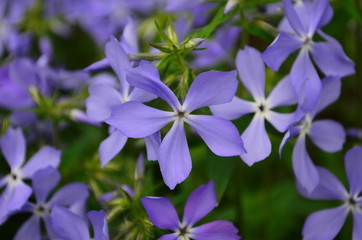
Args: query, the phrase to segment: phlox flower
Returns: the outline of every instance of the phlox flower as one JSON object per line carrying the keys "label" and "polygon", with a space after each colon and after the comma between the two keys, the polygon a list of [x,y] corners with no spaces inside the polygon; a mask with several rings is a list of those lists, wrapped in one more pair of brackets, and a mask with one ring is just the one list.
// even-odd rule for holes
{"label": "phlox flower", "polygon": [[309,215],[304,224],[303,231],[303,240],[315,240],[317,239],[330,240],[334,239],[341,229],[349,213],[352,213],[353,217],[353,228],[352,239],[357,240],[362,239],[362,173],[362,146],[355,146],[346,153],[345,158],[345,168],[349,185],[349,190],[348,192],[341,182],[327,169],[320,167],[316,168],[320,177],[319,185],[310,193],[307,193],[304,189],[299,187],[300,193],[307,198],[318,200],[333,200],[342,201],[343,205],[329,209],[318,211]]}
{"label": "phlox flower", "polygon": [[192,84],[182,104],[180,102],[174,93],[161,81],[157,68],[153,65],[147,62],[141,62],[140,66],[129,70],[127,76],[127,81],[133,86],[150,92],[166,101],[170,105],[173,110],[172,112],[164,111],[151,107],[145,105],[139,102],[131,101],[125,103],[115,108],[112,112],[111,117],[105,121],[117,129],[125,135],[134,138],[141,138],[158,132],[169,123],[173,122],[172,128],[163,139],[158,150],[158,160],[164,181],[171,190],[179,183],[186,179],[191,170],[191,159],[184,128],[185,122],[192,126],[197,133],[214,153],[220,156],[232,156],[239,155],[245,151],[242,141],[235,126],[229,121],[218,117],[212,116],[191,114],[194,110],[205,107],[229,102],[235,94],[237,86],[236,71],[226,72],[210,71],[199,74]]}
{"label": "phlox flower", "polygon": [[232,102],[210,107],[213,114],[220,117],[230,120],[237,119],[249,113],[255,113],[253,119],[241,136],[245,144],[246,152],[241,154],[241,158],[250,166],[256,162],[263,160],[271,154],[271,142],[268,136],[265,126],[265,120],[269,121],[279,132],[285,132],[290,124],[294,122],[295,113],[278,113],[273,110],[275,108],[292,105],[297,103],[297,99],[290,85],[289,77],[286,77],[280,81],[266,99],[265,94],[265,65],[260,53],[255,49],[247,46],[244,50],[239,50],[236,60],[237,69],[241,81],[253,97],[254,102],[243,100],[237,97],[233,98]]}
{"label": "phlox flower", "polygon": [[50,193],[58,183],[60,179],[60,173],[55,169],[51,167],[47,167],[36,172],[32,178],[32,182],[36,203],[27,202],[19,212],[27,212],[32,213],[32,216],[26,221],[23,224],[19,229],[14,238],[14,240],[21,240],[25,239],[40,240],[42,239],[41,228],[41,221],[44,221],[46,230],[49,238],[54,239],[57,237],[52,230],[51,219],[50,215],[54,206],[59,205],[73,209],[74,212],[82,213],[83,206],[78,205],[85,205],[88,197],[88,188],[86,185],[78,183],[71,183],[61,188],[48,199]]}
{"label": "phlox flower", "polygon": [[161,229],[173,231],[174,233],[164,235],[157,240],[190,240],[188,239],[201,240],[205,239],[212,240],[237,240],[241,238],[237,235],[238,231],[232,223],[228,221],[222,220],[215,221],[195,227],[193,226],[214,209],[217,204],[217,202],[214,185],[212,181],[207,184],[201,186],[191,193],[187,200],[182,221],[180,221],[176,210],[169,199],[164,197],[144,197],[140,199],[152,223],[157,227]]}
{"label": "phlox flower", "polygon": [[91,211],[87,213],[87,217],[91,222],[93,229],[94,236],[92,239],[90,236],[87,223],[83,218],[73,213],[66,208],[57,205],[54,206],[51,214],[51,218],[52,226],[54,231],[60,238],[56,239],[69,240],[109,240],[108,225],[106,214],[103,210],[99,211]]}
{"label": "phlox flower", "polygon": [[[328,0],[302,1],[298,1],[294,7],[291,0],[283,0],[286,18],[289,24],[283,24],[281,28],[281,32],[270,46],[266,50],[263,54],[263,58],[268,66],[277,71],[281,65],[290,54],[296,50],[301,49],[291,69],[290,76],[292,86],[299,99],[299,103],[304,111],[310,111],[315,107],[322,89],[322,84],[318,74],[312,62],[311,57],[318,67],[326,76],[343,77],[354,73],[354,64],[345,54],[342,47],[336,40],[322,32],[320,28],[327,24],[332,18],[333,12]],[[325,41],[317,42],[312,39],[317,32]]]}
{"label": "phlox flower", "polygon": [[10,167],[11,172],[7,175],[0,178],[0,188],[5,187],[5,189],[0,197],[0,224],[5,221],[10,213],[21,209],[31,195],[32,189],[23,181],[32,178],[34,173],[41,169],[45,168],[49,166],[56,168],[60,162],[60,151],[57,150],[49,146],[44,146],[30,158],[28,162],[24,164],[26,149],[25,139],[20,129],[13,129],[9,128],[0,140],[0,144],[1,150],[6,161]]}
{"label": "phlox flower", "polygon": [[314,144],[325,152],[336,152],[341,150],[346,139],[346,133],[344,127],[339,123],[334,120],[329,119],[321,120],[315,120],[316,115],[332,103],[338,99],[341,89],[341,79],[327,78],[323,80],[323,88],[319,99],[315,108],[311,111],[305,113],[300,110],[300,120],[289,128],[284,137],[280,146],[280,153],[284,146],[284,144],[292,138],[298,136],[294,146],[292,158],[293,164],[293,169],[298,183],[310,193],[318,184],[319,180],[318,172],[309,155],[306,148],[306,140],[307,136],[311,139]]}

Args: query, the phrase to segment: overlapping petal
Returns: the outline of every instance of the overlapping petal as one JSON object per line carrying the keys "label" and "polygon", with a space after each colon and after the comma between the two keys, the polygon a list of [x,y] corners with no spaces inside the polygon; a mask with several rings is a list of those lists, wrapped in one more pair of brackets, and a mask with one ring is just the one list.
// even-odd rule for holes
{"label": "overlapping petal", "polygon": [[316,106],[311,112],[311,116],[313,117],[317,114],[323,110],[328,106],[334,102],[339,98],[341,91],[341,81],[339,78],[331,77],[326,77],[322,82],[323,86],[320,97]]}
{"label": "overlapping petal", "polygon": [[91,222],[93,227],[94,236],[94,240],[109,240],[108,231],[108,225],[106,213],[102,210],[100,211],[92,211],[88,213],[87,214],[87,215]]}
{"label": "overlapping petal", "polygon": [[51,205],[56,205],[69,206],[79,201],[85,201],[89,195],[88,191],[88,187],[86,185],[79,183],[70,183],[59,189],[52,197],[49,201],[50,206]]}
{"label": "overlapping petal", "polygon": [[353,240],[357,240],[362,239],[362,213],[358,211],[354,211],[356,212],[353,212],[353,231],[352,238]]}
{"label": "overlapping petal", "polygon": [[58,183],[61,177],[59,172],[55,169],[51,167],[46,167],[48,168],[42,169],[40,170],[35,173],[32,178],[32,184],[36,198],[37,202],[44,203],[50,192]]}
{"label": "overlapping petal", "polygon": [[234,97],[231,102],[223,104],[212,106],[210,106],[210,109],[213,114],[214,115],[228,120],[232,120],[237,119],[245,115],[256,111],[253,103],[249,101],[246,101],[237,97]]}
{"label": "overlapping petal", "polygon": [[307,32],[307,31],[299,18],[299,17],[293,5],[291,0],[283,0],[284,7],[285,11],[285,15],[288,20],[289,23],[296,33],[301,36],[305,35]]}
{"label": "overlapping petal", "polygon": [[296,114],[294,113],[278,113],[273,111],[269,111],[266,117],[267,120],[280,132],[285,132],[291,124],[295,122],[297,120],[296,118]]}
{"label": "overlapping petal", "polygon": [[127,72],[127,80],[131,85],[135,87],[151,93],[161,98],[167,102],[175,111],[181,106],[177,98],[170,88],[167,87],[160,79],[158,71],[156,67],[150,63],[145,61],[141,61],[140,66],[136,68],[129,69]]}
{"label": "overlapping petal", "polygon": [[272,109],[273,108],[292,105],[297,104],[298,100],[297,96],[293,90],[292,85],[291,87],[290,77],[286,76],[274,87],[272,91],[269,95],[267,99],[268,107]]}
{"label": "overlapping petal", "polygon": [[57,168],[60,162],[61,158],[61,152],[58,150],[52,147],[48,146],[44,146],[29,159],[22,169],[23,177],[26,178],[31,178],[35,172],[39,170],[51,166],[49,167]]}
{"label": "overlapping petal", "polygon": [[89,240],[90,238],[87,225],[85,221],[79,216],[73,213],[67,209],[63,207],[58,206],[54,206],[51,214],[52,218],[51,219],[54,232],[60,237],[69,240]]}
{"label": "overlapping petal", "polygon": [[161,142],[161,136],[159,131],[145,137],[145,141],[147,153],[147,156],[148,160],[157,160],[158,158],[158,152]]}
{"label": "overlapping petal", "polygon": [[302,42],[295,36],[291,36],[293,35],[283,32],[281,32],[268,48],[263,52],[262,56],[265,62],[269,67],[275,71],[278,71],[280,67],[287,57],[302,46]]}
{"label": "overlapping petal", "polygon": [[34,215],[28,219],[19,229],[16,234],[14,238],[14,240],[21,240],[28,239],[37,240],[41,240],[40,223],[40,219],[38,216]]}

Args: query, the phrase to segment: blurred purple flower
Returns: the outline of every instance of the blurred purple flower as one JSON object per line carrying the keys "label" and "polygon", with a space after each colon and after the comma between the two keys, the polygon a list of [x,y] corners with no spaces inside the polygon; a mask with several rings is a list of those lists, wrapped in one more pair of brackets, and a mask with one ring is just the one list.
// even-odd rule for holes
{"label": "blurred purple flower", "polygon": [[207,48],[204,50],[196,51],[192,52],[195,57],[191,64],[196,68],[209,68],[219,64],[222,62],[234,62],[230,54],[231,49],[235,47],[237,41],[240,35],[241,31],[240,27],[233,26],[229,27],[225,26],[219,29],[215,34],[215,38],[213,39],[207,40],[200,44],[197,48]]}
{"label": "blurred purple flower", "polygon": [[327,152],[336,152],[341,150],[346,139],[346,133],[344,127],[339,123],[333,120],[328,119],[324,120],[314,120],[315,116],[329,105],[338,99],[341,91],[341,80],[330,77],[323,80],[323,86],[320,98],[314,110],[306,113],[299,110],[301,119],[298,123],[290,127],[283,139],[279,151],[281,152],[284,146],[284,144],[292,138],[298,135],[297,141],[294,146],[292,159],[293,161],[293,169],[296,177],[299,184],[309,192],[312,192],[319,183],[319,176],[316,168],[310,158],[306,149],[306,137],[309,136],[314,144],[324,151]]}
{"label": "blurred purple flower", "polygon": [[21,209],[31,195],[32,191],[28,185],[24,183],[24,180],[31,179],[35,173],[39,170],[50,166],[56,168],[60,162],[60,151],[57,150],[49,146],[44,146],[36,153],[33,156],[26,164],[24,164],[26,148],[25,139],[20,129],[13,129],[9,128],[5,134],[1,137],[0,142],[1,149],[6,161],[10,167],[11,172],[7,175],[1,178],[0,179],[0,188],[7,186],[0,197],[0,224],[5,221],[10,213]]}
{"label": "blurred purple flower", "polygon": [[[270,155],[271,151],[271,142],[268,136],[265,126],[265,120],[267,120],[280,132],[285,132],[289,126],[295,121],[295,113],[278,113],[271,110],[283,106],[289,106],[297,103],[297,99],[290,85],[289,76],[282,79],[270,94],[268,98],[265,98],[264,90],[265,88],[265,65],[261,56],[260,52],[253,48],[247,46],[244,50],[239,50],[236,60],[236,64],[241,81],[254,98],[254,102],[246,101],[236,97],[229,103],[214,106],[210,107],[212,112],[216,116],[231,120],[238,119],[246,114],[255,113],[254,118],[241,136],[244,142],[247,153],[241,153],[241,158],[250,166],[256,162],[264,159]],[[257,142],[257,147],[254,146]]]}
{"label": "blurred purple flower", "polygon": [[[126,80],[126,69],[131,68],[130,61],[127,55],[121,45],[113,36],[110,41],[106,44],[105,51],[108,62],[118,77],[118,81],[111,75],[106,74],[98,75],[89,88],[89,96],[86,102],[87,114],[90,119],[101,122],[104,121],[110,117],[113,110],[117,107],[129,101],[147,102],[157,97],[156,96],[140,89],[131,87]],[[110,130],[110,136],[101,143],[99,150],[100,160],[103,167],[120,152],[126,143],[128,138],[116,129],[112,128]],[[157,158],[151,149],[155,142],[157,150],[158,144],[160,141],[157,133],[152,136],[146,136],[146,143],[148,151],[148,158],[155,161]]]}
{"label": "blurred purple flower", "polygon": [[341,182],[327,169],[320,167],[316,167],[320,180],[318,186],[310,193],[299,187],[299,191],[305,198],[320,200],[336,200],[345,202],[342,206],[315,212],[308,216],[303,227],[303,240],[309,240],[316,239],[331,240],[335,238],[341,229],[350,211],[353,216],[353,234],[352,239],[357,240],[362,239],[362,155],[362,146],[355,146],[346,153],[345,158],[345,167],[349,185],[349,191],[347,191]]}
{"label": "blurred purple flower", "polygon": [[[328,0],[316,0],[312,2],[308,1],[299,1],[294,7],[291,0],[283,0],[286,18],[289,24],[281,24],[281,32],[274,41],[266,50],[262,55],[267,65],[271,67],[274,71],[277,71],[286,58],[293,52],[299,49],[302,49],[292,67],[290,75],[291,83],[299,99],[299,103],[305,112],[313,109],[317,103],[322,88],[322,84],[315,68],[311,60],[310,55],[318,67],[326,76],[342,77],[355,73],[354,64],[345,54],[342,47],[336,40],[322,32],[320,28],[328,23],[332,19],[333,12]],[[320,42],[314,42],[313,37],[317,33],[326,41]]]}
{"label": "blurred purple flower", "polygon": [[207,185],[202,185],[190,194],[185,206],[184,213],[182,221],[180,221],[176,210],[168,198],[162,197],[144,197],[140,199],[153,225],[161,229],[174,231],[174,233],[165,235],[157,239],[159,240],[167,240],[188,239],[201,240],[205,239],[212,240],[236,240],[241,238],[237,235],[238,230],[231,222],[223,220],[215,221],[195,227],[193,226],[216,207],[217,202],[214,185],[211,180]]}
{"label": "blurred purple flower", "polygon": [[55,205],[59,205],[71,208],[73,207],[73,212],[82,214],[81,209],[76,208],[75,210],[73,205],[81,202],[84,206],[88,197],[88,188],[86,185],[78,183],[71,183],[59,189],[52,197],[47,200],[50,193],[58,183],[61,177],[58,171],[52,167],[50,167],[37,171],[32,178],[32,182],[36,203],[27,202],[19,212],[28,212],[33,214],[28,220],[24,222],[15,235],[14,240],[32,239],[33,240],[41,240],[41,221],[45,222],[45,228],[49,238],[54,239],[57,237],[52,230],[50,213]]}
{"label": "blurred purple flower", "polygon": [[94,237],[92,239],[90,236],[87,223],[84,219],[65,208],[60,206],[54,206],[51,214],[51,218],[52,226],[54,231],[61,239],[68,240],[109,240],[108,229],[108,224],[106,214],[103,210],[99,211],[92,211],[88,212],[87,217],[91,221],[93,228]]}
{"label": "blurred purple flower", "polygon": [[167,102],[173,110],[173,112],[164,111],[149,107],[139,102],[130,101],[119,106],[113,109],[111,116],[106,122],[117,129],[125,135],[134,138],[141,138],[156,133],[169,123],[173,122],[173,126],[164,138],[158,150],[158,158],[163,178],[167,186],[172,190],[179,183],[186,179],[191,170],[191,159],[184,128],[184,121],[192,126],[198,134],[215,154],[221,156],[234,156],[239,155],[245,151],[242,141],[235,126],[229,121],[219,117],[203,115],[195,115],[190,112],[205,107],[230,102],[235,94],[237,87],[236,71],[226,72],[211,71],[202,73],[198,75],[192,84],[182,104],[180,102],[170,88],[169,88],[161,81],[157,68],[150,63],[143,61],[140,66],[129,70],[127,76],[127,81],[133,86],[150,92],[158,96]]}

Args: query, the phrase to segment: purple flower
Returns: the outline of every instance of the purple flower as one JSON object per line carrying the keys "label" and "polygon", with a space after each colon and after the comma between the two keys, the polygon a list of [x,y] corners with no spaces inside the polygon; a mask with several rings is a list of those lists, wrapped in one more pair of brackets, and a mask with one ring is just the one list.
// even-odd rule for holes
{"label": "purple flower", "polygon": [[90,238],[87,222],[81,217],[73,213],[67,209],[63,207],[55,205],[53,208],[51,215],[52,226],[54,231],[61,239],[68,240],[92,240],[90,239],[99,240],[109,240],[108,230],[108,226],[106,214],[103,210],[99,211],[92,211],[88,212],[87,217],[91,221],[93,228],[94,237]]}
{"label": "purple flower", "polygon": [[314,120],[315,116],[329,105],[339,98],[341,87],[341,83],[340,79],[328,78],[323,80],[323,89],[319,100],[314,110],[306,113],[301,114],[301,120],[295,125],[290,127],[284,137],[280,146],[280,153],[285,143],[295,136],[299,135],[294,146],[292,160],[293,158],[293,169],[296,177],[299,184],[309,192],[312,192],[319,182],[319,176],[316,168],[310,158],[306,149],[306,137],[309,136],[313,143],[326,152],[333,152],[340,151],[342,148],[346,138],[345,130],[341,124],[333,120],[328,119],[324,120]]}
{"label": "purple flower", "polygon": [[336,200],[344,202],[342,206],[315,212],[308,216],[303,228],[303,240],[312,240],[317,239],[330,240],[334,239],[342,227],[350,211],[353,216],[353,240],[357,240],[362,239],[362,157],[362,147],[356,145],[345,154],[345,167],[349,185],[349,191],[347,191],[343,185],[331,172],[326,169],[321,167],[317,167],[317,170],[320,177],[320,182],[313,192],[309,193],[305,192],[303,188],[299,188],[300,193],[307,198],[321,200]]}
{"label": "purple flower", "polygon": [[194,51],[193,54],[195,56],[195,60],[191,63],[194,67],[199,68],[209,68],[214,66],[223,62],[232,62],[233,60],[231,56],[230,57],[230,52],[235,46],[241,31],[239,27],[232,26],[227,28],[227,25],[219,29],[215,35],[215,39],[207,40],[200,44],[198,48],[206,48],[205,50],[199,51]]}
{"label": "purple flower", "polygon": [[[322,84],[315,68],[311,60],[310,55],[321,71],[327,76],[343,77],[354,73],[354,64],[345,54],[341,46],[336,40],[320,31],[320,28],[328,23],[332,17],[333,13],[328,0],[316,0],[312,3],[308,1],[298,1],[297,6],[294,7],[291,0],[283,0],[285,10],[285,14],[290,27],[282,27],[282,31],[263,54],[264,61],[275,71],[277,71],[286,58],[293,52],[300,48],[301,50],[291,70],[290,77],[293,88],[298,96],[300,104],[305,111],[309,111],[313,109],[317,102],[322,88]],[[316,42],[312,39],[316,32],[326,41],[320,42]]]}
{"label": "purple flower", "polygon": [[[113,109],[129,101],[134,101],[145,102],[154,99],[156,96],[140,89],[131,87],[126,80],[126,69],[131,68],[129,59],[123,48],[116,39],[112,37],[110,41],[106,44],[105,51],[107,60],[118,77],[119,82],[112,76],[108,74],[97,75],[96,78],[89,88],[89,96],[86,102],[87,114],[91,120],[102,122],[110,117]],[[100,160],[103,167],[120,152],[126,143],[128,138],[117,129],[111,128],[110,131],[110,136],[101,143],[99,150]],[[155,161],[157,158],[153,152],[152,148],[155,144],[157,150],[160,141],[158,133],[151,136],[146,136],[146,143],[148,151],[148,158]]]}
{"label": "purple flower", "polygon": [[0,178],[0,188],[7,186],[0,197],[0,224],[4,222],[9,214],[17,210],[21,209],[31,195],[32,191],[28,185],[24,183],[24,180],[31,179],[35,173],[39,170],[50,166],[55,168],[59,165],[60,159],[60,151],[57,150],[49,146],[44,146],[36,153],[33,156],[26,164],[24,164],[26,148],[24,137],[20,129],[13,129],[9,128],[5,134],[0,138],[0,144],[2,152],[10,168],[11,172],[4,177]]}
{"label": "purple flower", "polygon": [[15,236],[14,240],[30,239],[35,240],[41,240],[41,221],[44,221],[46,230],[49,237],[52,239],[56,238],[51,226],[51,219],[50,214],[55,205],[60,205],[72,208],[73,206],[73,211],[81,213],[78,208],[79,208],[76,204],[80,203],[85,204],[88,197],[88,188],[86,185],[78,183],[71,183],[61,188],[48,200],[49,193],[51,192],[58,183],[60,179],[60,175],[58,171],[52,167],[49,167],[38,171],[33,175],[32,182],[36,203],[27,202],[19,212],[28,212],[33,214],[19,229]]}
{"label": "purple flower", "polygon": [[[239,50],[236,60],[236,64],[241,81],[254,98],[254,102],[246,101],[235,96],[232,102],[211,107],[212,113],[216,116],[222,117],[229,120],[233,120],[241,117],[246,114],[255,113],[253,120],[241,136],[244,142],[247,153],[241,153],[241,158],[250,166],[256,162],[264,159],[271,154],[271,142],[265,128],[265,120],[267,120],[280,132],[285,132],[294,119],[294,113],[278,113],[272,110],[279,107],[292,105],[297,103],[297,99],[290,85],[289,77],[284,77],[266,99],[264,92],[265,84],[265,66],[260,53],[255,49],[247,46],[244,50]],[[257,142],[257,148],[255,145]]]}
{"label": "purple flower", "polygon": [[173,110],[172,112],[164,111],[149,107],[141,103],[132,101],[123,104],[115,108],[112,112],[111,117],[105,121],[117,129],[125,135],[134,138],[141,138],[156,133],[169,123],[173,122],[172,128],[163,139],[158,151],[158,158],[163,178],[167,186],[172,190],[179,183],[186,179],[191,170],[191,158],[187,143],[184,127],[185,122],[192,126],[196,132],[216,155],[223,156],[232,156],[239,155],[245,151],[242,141],[235,126],[229,121],[215,116],[199,115],[191,114],[194,110],[209,106],[230,102],[235,94],[237,87],[236,71],[226,72],[211,71],[202,73],[196,77],[189,90],[182,104],[180,102],[170,88],[169,88],[161,81],[157,68],[151,64],[146,62],[142,62],[139,67],[129,70],[127,77],[128,82],[135,87],[148,91],[158,96],[167,102]]}
{"label": "purple flower", "polygon": [[192,192],[187,201],[184,209],[184,213],[182,221],[180,221],[176,210],[168,198],[162,197],[144,197],[140,199],[152,223],[158,228],[173,231],[174,233],[165,235],[157,239],[159,240],[175,240],[188,239],[201,240],[205,239],[212,240],[236,240],[241,238],[237,235],[238,231],[231,222],[223,220],[215,221],[195,227],[193,226],[216,207],[217,203],[214,185],[211,180],[207,185],[203,185]]}

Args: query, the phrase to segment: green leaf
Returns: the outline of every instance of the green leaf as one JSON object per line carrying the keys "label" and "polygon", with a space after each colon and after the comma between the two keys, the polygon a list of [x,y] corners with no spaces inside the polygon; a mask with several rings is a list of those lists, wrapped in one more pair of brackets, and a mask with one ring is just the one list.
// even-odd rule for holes
{"label": "green leaf", "polygon": [[216,190],[218,201],[220,201],[225,191],[228,184],[233,171],[235,167],[235,162],[240,162],[240,158],[236,157],[229,158],[221,157],[217,156],[210,152],[208,155],[208,172],[209,176],[214,182]]}
{"label": "green leaf", "polygon": [[362,25],[362,15],[360,11],[359,12],[359,7],[357,6],[356,1],[350,0],[343,0],[345,1],[341,1],[345,9],[351,16],[353,18],[360,24]]}

